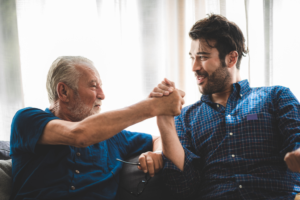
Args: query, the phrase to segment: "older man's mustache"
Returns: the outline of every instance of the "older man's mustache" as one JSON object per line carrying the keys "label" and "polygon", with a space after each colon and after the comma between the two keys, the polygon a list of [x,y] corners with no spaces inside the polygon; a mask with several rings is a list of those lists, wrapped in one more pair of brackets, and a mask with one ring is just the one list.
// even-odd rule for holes
{"label": "older man's mustache", "polygon": [[100,100],[96,101],[95,100],[94,106],[99,105],[101,106],[102,105],[102,101]]}

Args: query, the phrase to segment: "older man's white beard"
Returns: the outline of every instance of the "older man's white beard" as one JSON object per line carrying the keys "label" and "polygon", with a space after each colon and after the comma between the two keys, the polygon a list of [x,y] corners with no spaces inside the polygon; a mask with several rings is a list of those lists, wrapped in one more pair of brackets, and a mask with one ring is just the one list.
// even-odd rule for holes
{"label": "older man's white beard", "polygon": [[[99,111],[94,109],[94,107],[97,104],[101,104],[101,103],[96,101],[93,106],[92,108],[90,108],[82,102],[79,96],[77,96],[75,100],[75,101],[74,105],[68,107],[69,111],[70,109],[72,120],[75,121],[80,121],[92,115],[99,113]],[[100,99],[99,101],[101,101]]]}

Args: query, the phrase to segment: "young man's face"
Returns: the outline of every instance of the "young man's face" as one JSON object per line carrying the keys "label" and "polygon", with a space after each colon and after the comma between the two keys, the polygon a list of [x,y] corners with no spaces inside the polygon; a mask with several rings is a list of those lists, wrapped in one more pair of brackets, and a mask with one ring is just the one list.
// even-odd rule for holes
{"label": "young man's face", "polygon": [[[217,49],[209,47],[204,39],[192,40],[190,54],[189,52],[192,62],[192,69],[195,74],[199,90],[203,94],[212,94],[222,92],[227,85],[230,80],[230,74],[226,66],[226,62],[219,59],[219,53]],[[213,41],[209,41],[210,45],[214,46],[215,42]]]}
{"label": "young man's face", "polygon": [[80,74],[80,77],[78,83],[78,89],[77,94],[73,94],[72,102],[69,107],[69,109],[73,115],[72,117],[78,121],[82,120],[87,117],[100,112],[101,108],[102,101],[105,97],[102,88],[102,83],[99,74],[93,66],[89,66],[89,64],[78,64],[76,67]]}

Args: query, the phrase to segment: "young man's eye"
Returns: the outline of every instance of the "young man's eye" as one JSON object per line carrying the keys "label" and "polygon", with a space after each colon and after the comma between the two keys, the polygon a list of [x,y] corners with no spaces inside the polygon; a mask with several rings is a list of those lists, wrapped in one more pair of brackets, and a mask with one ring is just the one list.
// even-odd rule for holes
{"label": "young man's eye", "polygon": [[202,56],[197,57],[201,60],[204,60],[208,57]]}

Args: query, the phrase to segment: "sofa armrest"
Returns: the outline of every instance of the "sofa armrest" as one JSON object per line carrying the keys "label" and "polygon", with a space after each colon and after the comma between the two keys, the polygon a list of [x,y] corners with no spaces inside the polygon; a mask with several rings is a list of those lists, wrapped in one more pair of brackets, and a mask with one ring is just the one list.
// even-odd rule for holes
{"label": "sofa armrest", "polygon": [[11,159],[7,160],[0,160],[0,199],[3,200],[9,200],[11,193],[12,183],[11,170],[12,164]]}
{"label": "sofa armrest", "polygon": [[[128,192],[132,192],[137,193],[137,187],[140,181],[144,180],[145,179],[145,175],[142,171],[138,169],[136,165],[123,164],[123,167],[121,171],[119,187],[117,195],[117,199],[124,200],[161,200],[170,199],[170,193],[166,186],[165,185],[163,180],[162,173],[158,173],[152,178],[150,180],[145,187],[143,191],[139,196],[134,196]],[[126,160],[126,161],[133,162],[138,162],[139,155],[136,155]]]}

